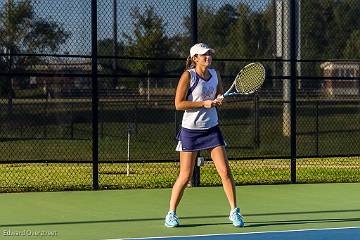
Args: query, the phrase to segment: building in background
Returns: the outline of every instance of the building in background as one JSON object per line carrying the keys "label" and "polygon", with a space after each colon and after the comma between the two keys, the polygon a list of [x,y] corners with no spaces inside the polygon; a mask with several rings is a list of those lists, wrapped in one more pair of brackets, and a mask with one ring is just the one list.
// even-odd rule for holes
{"label": "building in background", "polygon": [[[324,79],[322,89],[323,93],[327,96],[350,96],[359,95],[359,79],[351,79],[351,78],[360,76],[360,62],[325,62],[320,65],[323,72],[323,77],[338,77],[338,79]],[[341,79],[342,76],[345,79]]]}

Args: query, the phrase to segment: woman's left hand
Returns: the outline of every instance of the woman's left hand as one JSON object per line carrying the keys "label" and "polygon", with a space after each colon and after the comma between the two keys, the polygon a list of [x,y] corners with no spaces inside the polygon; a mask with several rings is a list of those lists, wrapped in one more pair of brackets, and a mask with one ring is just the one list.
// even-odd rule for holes
{"label": "woman's left hand", "polygon": [[221,94],[220,96],[218,96],[214,101],[213,99],[213,104],[216,106],[221,106],[223,102],[224,98]]}

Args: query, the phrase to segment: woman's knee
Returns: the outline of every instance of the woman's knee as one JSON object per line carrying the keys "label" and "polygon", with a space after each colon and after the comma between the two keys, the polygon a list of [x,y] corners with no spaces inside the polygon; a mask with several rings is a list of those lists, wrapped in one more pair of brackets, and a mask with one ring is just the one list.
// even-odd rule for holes
{"label": "woman's knee", "polygon": [[180,173],[178,177],[179,184],[180,183],[184,185],[188,183],[190,181],[191,177],[191,173]]}
{"label": "woman's knee", "polygon": [[220,168],[222,169],[218,169],[218,173],[222,180],[232,180],[232,175],[229,169],[227,168]]}

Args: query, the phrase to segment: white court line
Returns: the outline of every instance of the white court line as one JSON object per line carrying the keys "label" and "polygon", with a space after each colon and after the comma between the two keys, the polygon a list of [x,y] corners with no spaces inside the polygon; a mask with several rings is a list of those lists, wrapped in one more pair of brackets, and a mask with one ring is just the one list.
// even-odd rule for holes
{"label": "white court line", "polygon": [[107,240],[134,240],[139,239],[137,240],[144,239],[159,239],[174,238],[178,238],[203,237],[210,236],[208,237],[215,236],[222,236],[227,235],[225,236],[238,235],[244,235],[261,234],[278,233],[297,232],[316,231],[324,231],[337,230],[356,229],[360,229],[360,226],[356,227],[351,227],[335,228],[331,228],[311,229],[301,229],[293,230],[273,231],[255,232],[235,233],[213,234],[196,235],[180,236],[169,236],[155,237],[135,238],[128,238],[108,239],[104,239]]}

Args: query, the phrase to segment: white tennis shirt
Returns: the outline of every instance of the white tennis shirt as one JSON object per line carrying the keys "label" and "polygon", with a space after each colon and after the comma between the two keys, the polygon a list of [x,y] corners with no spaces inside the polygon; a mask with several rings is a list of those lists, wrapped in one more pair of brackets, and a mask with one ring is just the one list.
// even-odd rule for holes
{"label": "white tennis shirt", "polygon": [[[188,69],[191,76],[190,85],[187,95],[187,100],[195,102],[209,100],[215,100],[216,96],[218,81],[217,73],[215,69],[208,69],[211,76],[208,80],[203,79],[197,75],[195,69]],[[209,108],[202,107],[200,108],[196,108],[185,110],[182,121],[182,127],[189,129],[208,129],[217,125],[218,125],[218,118],[217,111],[215,107]]]}

